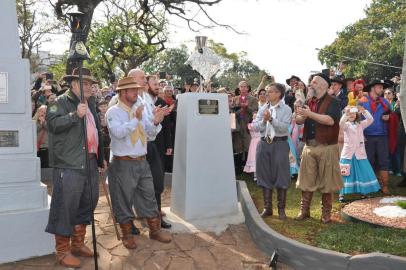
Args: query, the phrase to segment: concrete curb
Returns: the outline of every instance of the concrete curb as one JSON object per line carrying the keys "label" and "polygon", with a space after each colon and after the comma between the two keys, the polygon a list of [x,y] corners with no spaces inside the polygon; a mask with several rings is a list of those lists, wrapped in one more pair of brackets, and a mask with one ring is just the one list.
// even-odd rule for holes
{"label": "concrete curb", "polygon": [[245,223],[256,245],[264,252],[270,255],[277,249],[280,261],[299,270],[305,269],[320,270],[358,270],[362,269],[375,270],[402,270],[406,269],[406,258],[382,253],[372,253],[361,255],[352,256],[348,254],[341,253],[319,248],[304,244],[284,236],[275,231],[266,224],[260,216],[249,193],[246,183],[243,181],[237,181],[238,197],[242,207],[245,217]]}

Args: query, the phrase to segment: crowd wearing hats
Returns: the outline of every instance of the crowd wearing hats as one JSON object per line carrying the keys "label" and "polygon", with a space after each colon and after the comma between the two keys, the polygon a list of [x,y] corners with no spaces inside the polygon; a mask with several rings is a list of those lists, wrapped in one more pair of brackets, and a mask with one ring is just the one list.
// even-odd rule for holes
{"label": "crowd wearing hats", "polygon": [[[241,80],[233,91],[234,86],[212,87],[211,83],[203,85],[196,79],[187,79],[182,87],[174,88],[169,77],[160,80],[158,75],[145,75],[141,69],[132,69],[126,77],[115,80],[109,85],[103,87],[92,75],[89,69],[83,68],[82,73],[85,104],[81,103],[78,68],[56,83],[50,74],[39,74],[32,89],[32,113],[37,125],[37,150],[43,167],[59,168],[55,176],[69,194],[62,196],[60,188],[54,187],[49,221],[46,231],[55,235],[57,258],[64,266],[77,267],[81,262],[73,255],[86,256],[93,255],[83,242],[86,226],[89,222],[89,211],[95,207],[87,198],[79,201],[80,192],[69,193],[69,187],[80,184],[85,176],[78,171],[84,167],[82,126],[80,120],[86,117],[88,142],[87,147],[93,173],[91,177],[96,178],[97,167],[103,169],[110,163],[108,177],[114,215],[122,230],[124,247],[133,249],[137,247],[133,234],[140,233],[132,222],[136,215],[146,218],[152,239],[166,243],[171,241],[171,237],[163,232],[161,228],[169,229],[172,225],[165,221],[161,206],[164,172],[171,172],[176,130],[177,96],[184,93],[209,92],[228,95],[230,117],[233,152],[236,176],[244,173],[253,174],[253,179],[263,191],[264,209],[261,214],[264,218],[273,214],[272,195],[276,189],[278,216],[283,220],[287,218],[285,211],[287,191],[292,181],[296,181],[296,187],[301,190],[300,214],[295,219],[302,220],[310,217],[310,207],[314,191],[322,193],[321,222],[327,223],[331,222],[332,201],[335,193],[341,201],[346,201],[349,194],[359,194],[360,199],[377,192],[389,194],[389,174],[404,176],[399,186],[406,186],[406,137],[398,100],[400,77],[395,77],[391,80],[372,79],[367,84],[363,78],[346,78],[342,75],[329,77],[325,72],[312,74],[307,82],[294,75],[286,79],[286,84],[276,83],[274,77],[265,75],[256,89],[252,88],[246,80]],[[83,185],[80,191],[84,194],[95,187]],[[94,196],[97,202],[98,192]],[[63,215],[65,210],[70,215]]]}

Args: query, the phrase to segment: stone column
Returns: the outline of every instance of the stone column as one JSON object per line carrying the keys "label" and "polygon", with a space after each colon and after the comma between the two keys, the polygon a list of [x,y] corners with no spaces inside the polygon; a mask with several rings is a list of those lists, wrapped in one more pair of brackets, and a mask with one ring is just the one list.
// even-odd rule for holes
{"label": "stone column", "polygon": [[0,237],[1,241],[0,248],[0,263],[3,263],[53,253],[53,243],[52,236],[44,232],[49,212],[49,201],[46,186],[40,183],[40,162],[36,155],[36,127],[31,118],[31,107],[29,73],[29,60],[21,58],[17,24],[16,5],[16,0],[0,0],[0,24],[2,28],[0,32]]}
{"label": "stone column", "polygon": [[171,211],[181,218],[188,221],[225,217],[236,215],[238,211],[237,193],[233,159],[233,154],[231,138],[231,128],[227,95],[223,94],[197,93],[187,93],[178,96],[178,109],[176,127],[175,145],[171,197]]}

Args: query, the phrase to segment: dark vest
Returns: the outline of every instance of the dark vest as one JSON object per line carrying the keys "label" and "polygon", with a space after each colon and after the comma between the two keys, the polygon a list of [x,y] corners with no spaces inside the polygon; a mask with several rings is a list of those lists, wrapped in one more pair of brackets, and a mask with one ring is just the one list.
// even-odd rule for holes
{"label": "dark vest", "polygon": [[[315,139],[318,143],[323,144],[333,145],[338,143],[339,127],[339,121],[335,121],[333,126],[323,125],[317,122],[315,124]],[[326,94],[326,95],[321,102],[318,107],[317,113],[320,114],[325,114],[333,99],[330,95]],[[303,135],[304,137],[304,141],[306,141],[306,126],[305,124],[304,131]]]}

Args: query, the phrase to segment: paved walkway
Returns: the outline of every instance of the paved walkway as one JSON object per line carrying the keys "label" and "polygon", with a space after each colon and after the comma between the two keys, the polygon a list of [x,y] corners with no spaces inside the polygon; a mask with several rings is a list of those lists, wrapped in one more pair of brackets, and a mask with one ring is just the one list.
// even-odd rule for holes
{"label": "paved walkway", "polygon": [[[222,269],[238,270],[243,269],[269,269],[267,265],[269,257],[256,248],[244,224],[230,226],[225,232],[218,236],[212,233],[199,232],[194,234],[173,234],[173,242],[169,244],[164,244],[148,239],[148,230],[145,226],[141,230],[141,235],[137,236],[137,250],[128,250],[117,240],[106,199],[102,195],[95,213],[99,258],[99,270],[129,270],[142,269],[148,270],[152,269],[179,270],[205,269],[209,270]],[[0,265],[0,270],[34,270],[67,269],[56,264],[54,254],[9,264]],[[88,270],[94,269],[93,259],[81,259],[83,265],[81,269]],[[165,191],[163,205],[169,205],[169,191]],[[89,239],[91,235],[90,226],[88,226],[87,241],[90,247]],[[287,270],[287,267],[279,266],[279,270]],[[144,225],[137,221],[137,227]]]}

